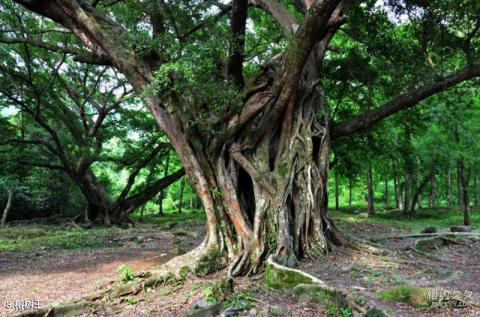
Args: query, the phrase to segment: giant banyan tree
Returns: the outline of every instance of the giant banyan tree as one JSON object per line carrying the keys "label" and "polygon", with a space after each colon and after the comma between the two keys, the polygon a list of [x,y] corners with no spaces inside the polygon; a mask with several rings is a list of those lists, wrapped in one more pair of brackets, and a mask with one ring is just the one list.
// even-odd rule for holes
{"label": "giant banyan tree", "polygon": [[[76,35],[77,47],[68,51],[75,61],[103,65],[110,65],[122,73],[147,107],[181,159],[187,176],[201,198],[207,217],[207,233],[203,244],[180,260],[185,264],[192,264],[212,254],[235,276],[258,272],[269,255],[283,265],[294,266],[300,258],[321,256],[334,245],[349,244],[351,240],[344,237],[327,215],[327,185],[331,144],[337,139],[367,129],[396,112],[416,106],[419,102],[438,92],[480,75],[480,68],[476,61],[479,23],[470,2],[436,1],[397,1],[384,10],[382,17],[399,16],[398,20],[385,18],[381,24],[373,18],[379,15],[376,1],[302,0],[290,1],[268,0],[234,0],[230,3],[211,1],[148,1],[14,0],[26,9],[56,22]],[[400,28],[418,38],[410,42],[404,38],[399,47],[410,45],[427,54],[418,58],[430,70],[428,75],[412,74],[408,83],[390,81],[390,85],[399,85],[395,92],[372,100],[373,104],[361,111],[353,110],[338,123],[331,114],[328,89],[326,83],[335,72],[327,71],[332,56],[350,48],[334,41],[339,33],[352,35],[351,42],[362,41],[368,46],[368,29],[372,34],[372,42],[386,24],[391,28]],[[281,49],[251,72],[252,59],[246,60],[246,34],[262,23],[263,34],[276,33],[271,37],[282,43]],[[424,63],[436,52],[431,52],[428,43],[441,40],[433,35],[441,33],[446,47],[442,71],[436,71],[434,63]],[[141,49],[132,37],[132,20],[120,15],[135,15],[134,9],[139,10],[136,30],[145,29],[149,39]],[[194,62],[187,68],[180,61],[183,55],[162,49],[163,41],[171,40],[170,34]],[[209,73],[190,75],[203,61],[202,49],[212,53]],[[459,34],[450,22],[462,15],[463,34]],[[214,89],[198,89],[202,77]],[[62,51],[64,47],[51,42],[47,49]],[[407,27],[401,18],[403,13],[413,21]],[[363,37],[356,36],[360,29],[367,30]],[[397,51],[384,51],[385,58]],[[32,41],[31,46],[46,44]],[[223,55],[217,52],[226,47]],[[217,41],[213,48],[210,41]]]}

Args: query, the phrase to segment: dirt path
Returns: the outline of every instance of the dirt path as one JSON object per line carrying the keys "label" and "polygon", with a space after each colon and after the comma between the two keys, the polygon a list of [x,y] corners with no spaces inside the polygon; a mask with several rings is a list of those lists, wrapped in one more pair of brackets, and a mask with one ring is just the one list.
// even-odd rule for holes
{"label": "dirt path", "polygon": [[[165,262],[174,256],[169,250],[178,243],[181,238],[168,232],[163,232],[157,231],[144,231],[134,236],[128,235],[115,239],[124,246],[97,250],[61,252],[51,252],[45,251],[40,254],[31,254],[7,252],[0,254],[0,317],[13,316],[21,311],[6,308],[8,304],[14,305],[15,300],[26,301],[37,300],[42,306],[78,298],[93,291],[103,284],[115,279],[118,266],[122,264],[127,264],[136,272],[144,270]],[[192,248],[199,243],[198,239],[193,239],[189,236],[185,249]],[[138,235],[145,237],[139,240]]]}

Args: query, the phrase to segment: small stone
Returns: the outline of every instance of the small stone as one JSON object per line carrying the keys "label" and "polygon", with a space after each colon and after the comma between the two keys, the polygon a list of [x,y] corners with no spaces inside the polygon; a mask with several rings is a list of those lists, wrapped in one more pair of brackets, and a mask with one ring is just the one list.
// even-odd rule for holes
{"label": "small stone", "polygon": [[471,232],[471,227],[469,226],[454,226],[450,228],[450,231],[453,232]]}
{"label": "small stone", "polygon": [[287,314],[288,310],[284,307],[278,306],[271,306],[269,310],[272,315],[275,316],[281,316]]}
{"label": "small stone", "polygon": [[193,309],[201,309],[205,308],[209,306],[209,304],[205,299],[201,298],[194,302],[193,307]]}
{"label": "small stone", "polygon": [[171,229],[177,225],[177,223],[173,222],[167,222],[167,224],[166,222],[164,226],[167,230]]}
{"label": "small stone", "polygon": [[223,317],[228,317],[235,316],[239,310],[238,308],[234,307],[229,307],[223,311],[220,316]]}
{"label": "small stone", "polygon": [[176,231],[172,232],[173,235],[180,236],[184,236],[188,235],[187,231],[186,231],[182,229],[177,229]]}
{"label": "small stone", "polygon": [[257,314],[257,310],[255,308],[251,308],[248,312],[249,315],[252,316],[256,316]]}
{"label": "small stone", "polygon": [[181,255],[185,253],[185,249],[184,251],[181,247],[177,246],[178,247],[174,247],[170,249],[169,250],[168,252],[172,255]]}
{"label": "small stone", "polygon": [[436,233],[438,232],[438,228],[433,226],[425,228],[420,232],[423,233]]}

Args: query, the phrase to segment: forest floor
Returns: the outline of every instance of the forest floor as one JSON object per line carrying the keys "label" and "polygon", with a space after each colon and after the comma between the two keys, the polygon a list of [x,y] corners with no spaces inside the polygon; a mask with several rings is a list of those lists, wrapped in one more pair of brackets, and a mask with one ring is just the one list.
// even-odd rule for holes
{"label": "forest floor", "polygon": [[[475,239],[433,239],[434,243],[416,251],[412,247],[415,241],[427,238],[390,238],[420,232],[424,227],[435,226],[446,233],[451,225],[461,224],[461,210],[421,209],[414,220],[404,219],[394,212],[381,211],[375,216],[366,218],[351,209],[331,213],[336,222],[348,235],[361,238],[388,252],[384,256],[338,247],[322,260],[302,261],[300,268],[335,287],[344,289],[360,304],[366,307],[379,307],[392,316],[480,316],[480,272],[477,267],[480,256],[480,241]],[[15,301],[37,300],[43,306],[55,303],[65,303],[110,285],[110,281],[118,279],[118,267],[126,263],[136,274],[165,262],[174,256],[189,251],[201,242],[204,232],[204,216],[198,214],[168,215],[161,218],[147,218],[145,222],[133,228],[100,228],[83,229],[53,225],[34,225],[14,226],[0,229],[0,316],[13,316],[20,311],[13,309]],[[176,281],[125,297],[107,312],[108,316],[182,316],[192,311],[193,306],[202,306],[210,299],[222,272],[202,278],[190,276],[185,280]],[[239,308],[237,316],[333,316],[348,317],[350,313],[332,305],[327,306],[308,296],[297,296],[291,292],[266,289],[260,276],[235,279],[235,293],[229,296],[225,306]],[[466,307],[459,308],[445,307],[454,301],[439,300],[440,295],[457,295],[465,299]],[[480,212],[474,211],[474,231],[479,232]],[[81,316],[96,316],[92,313]],[[439,303],[444,306],[435,309]]]}

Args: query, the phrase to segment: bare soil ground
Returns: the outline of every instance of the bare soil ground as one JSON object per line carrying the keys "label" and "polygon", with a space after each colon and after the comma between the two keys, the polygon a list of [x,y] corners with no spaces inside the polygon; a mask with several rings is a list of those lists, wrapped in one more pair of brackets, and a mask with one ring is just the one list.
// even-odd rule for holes
{"label": "bare soil ground", "polygon": [[[387,239],[379,241],[376,246],[389,252],[385,255],[374,254],[338,247],[324,259],[304,261],[299,265],[301,269],[320,278],[332,286],[347,290],[355,300],[367,307],[379,307],[392,316],[480,316],[480,272],[478,264],[480,257],[480,240],[468,239],[446,245],[425,254],[421,254],[412,250],[411,246],[417,238]],[[203,225],[188,226],[188,231],[160,229],[152,226],[136,228],[110,238],[117,247],[77,251],[51,251],[47,250],[34,254],[22,252],[0,252],[0,316],[13,316],[19,311],[7,310],[5,304],[16,299],[31,300],[41,300],[43,305],[67,301],[91,293],[117,277],[117,266],[127,263],[136,273],[168,261],[177,251],[185,252],[199,244],[203,236]],[[205,298],[205,287],[222,276],[221,272],[204,278],[189,276],[185,281],[156,287],[124,299],[106,314],[96,312],[86,313],[81,316],[182,316],[192,311],[195,304]],[[269,290],[263,284],[261,276],[235,279],[235,292],[250,294],[253,307],[239,312],[236,316],[267,316],[314,317],[330,316],[326,308],[316,303],[300,300],[290,292]],[[415,308],[405,303],[382,300],[378,294],[383,290],[404,285],[425,287],[432,289],[472,294],[467,307],[459,309],[449,308],[434,309]],[[340,225],[349,233],[365,239],[404,234],[410,230],[399,226],[356,222]]]}

